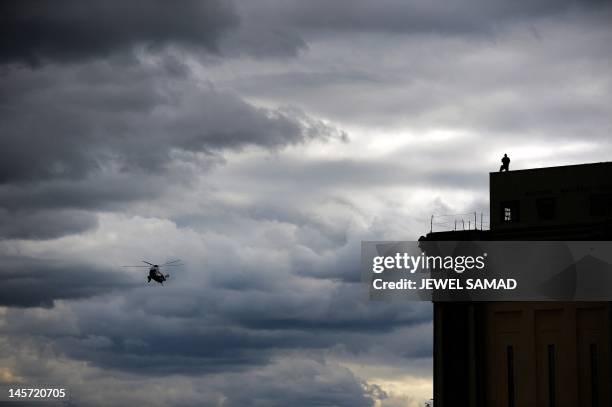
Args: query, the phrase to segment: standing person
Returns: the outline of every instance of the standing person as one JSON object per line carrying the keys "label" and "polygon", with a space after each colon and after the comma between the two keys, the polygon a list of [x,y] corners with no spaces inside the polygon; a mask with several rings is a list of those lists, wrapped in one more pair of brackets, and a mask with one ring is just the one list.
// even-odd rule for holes
{"label": "standing person", "polygon": [[506,155],[508,154],[504,154],[504,156],[501,160],[502,164],[499,171],[501,172],[505,170],[505,171],[509,171],[510,158]]}

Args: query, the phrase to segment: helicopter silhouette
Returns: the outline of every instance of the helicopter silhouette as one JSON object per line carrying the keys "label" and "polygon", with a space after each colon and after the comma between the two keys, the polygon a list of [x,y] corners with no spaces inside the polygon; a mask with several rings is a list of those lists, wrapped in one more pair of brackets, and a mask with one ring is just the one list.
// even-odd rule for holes
{"label": "helicopter silhouette", "polygon": [[159,270],[162,268],[182,266],[181,259],[169,261],[161,265],[154,264],[144,260],[141,261],[147,264],[147,266],[140,266],[142,265],[134,266],[121,266],[124,267],[149,268],[149,273],[147,277],[149,284],[153,280],[163,285],[163,282],[167,280],[171,276],[168,274],[164,274]]}

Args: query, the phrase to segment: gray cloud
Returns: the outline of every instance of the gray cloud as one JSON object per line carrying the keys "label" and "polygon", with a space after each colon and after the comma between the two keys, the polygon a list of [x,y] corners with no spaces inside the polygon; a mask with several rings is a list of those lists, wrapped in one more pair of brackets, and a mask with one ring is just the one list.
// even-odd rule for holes
{"label": "gray cloud", "polygon": [[[39,263],[37,271],[13,270],[2,274],[4,287],[1,294],[6,306],[49,306],[55,301],[56,307],[42,312],[34,308],[19,309],[11,308],[3,315],[1,332],[10,337],[26,342],[44,338],[49,355],[63,355],[103,369],[148,376],[173,375],[200,376],[250,371],[255,366],[267,366],[278,355],[298,349],[319,354],[327,349],[341,348],[343,357],[379,353],[378,349],[386,349],[395,361],[400,356],[407,361],[414,358],[428,358],[431,351],[429,342],[421,339],[429,332],[430,306],[406,304],[402,309],[390,304],[368,305],[356,299],[353,293],[361,288],[356,285],[339,287],[332,291],[324,290],[308,293],[295,281],[288,280],[285,291],[272,290],[262,295],[246,282],[241,290],[229,290],[204,284],[193,276],[179,273],[181,279],[178,286],[136,288],[133,279],[126,280],[115,273],[104,273],[90,269],[87,273],[66,267],[58,268]],[[403,334],[405,341],[394,340],[402,326],[412,330]],[[86,301],[76,302],[57,301],[63,299],[90,298]],[[321,305],[312,304],[313,298],[317,298]],[[186,286],[198,287],[189,291]]]}
{"label": "gray cloud", "polygon": [[[609,19],[591,14],[586,16],[571,14],[563,23],[553,20],[541,20],[532,24],[523,22],[509,27],[500,34],[476,39],[400,36],[390,38],[383,35],[373,34],[355,42],[350,35],[333,37],[334,46],[322,45],[305,55],[300,70],[250,71],[241,76],[227,80],[227,85],[253,97],[303,106],[309,111],[348,126],[358,126],[370,130],[374,134],[382,129],[408,133],[407,137],[432,131],[450,129],[470,135],[479,134],[491,141],[505,141],[510,136],[519,143],[549,136],[566,140],[588,133],[592,137],[604,141],[611,127],[608,111],[610,80],[607,68],[612,57],[605,47],[610,41]],[[346,65],[351,72],[368,74],[351,75],[344,71],[338,73],[338,65]]]}
{"label": "gray cloud", "polygon": [[52,215],[50,211],[68,209],[91,210],[100,209],[113,210],[123,204],[159,196],[167,182],[187,182],[193,172],[205,170],[222,162],[224,153],[254,147],[273,150],[314,140],[345,139],[344,133],[295,109],[270,109],[257,107],[242,100],[238,95],[217,90],[211,83],[194,84],[195,79],[183,61],[165,53],[162,57],[150,56],[154,60],[92,62],[66,67],[51,66],[44,69],[10,68],[0,78],[2,89],[0,113],[0,191],[4,216],[11,223],[0,230],[4,237],[49,238],[81,231],[94,225],[92,217],[81,212],[72,220],[59,211],[51,223],[38,223]]}
{"label": "gray cloud", "polygon": [[97,220],[94,214],[81,211],[76,211],[64,210],[60,211],[46,210],[37,211],[19,210],[10,212],[4,209],[0,209],[0,238],[13,239],[46,239],[59,237],[71,234],[77,234],[93,228],[97,225]]}
{"label": "gray cloud", "polygon": [[242,406],[246,405],[259,406],[319,405],[354,406],[374,406],[373,394],[367,394],[359,380],[348,369],[314,360],[295,359],[290,361],[286,360],[280,361],[270,366],[258,374],[253,374],[246,377],[241,381],[240,390],[231,385],[232,392],[225,389],[224,394],[228,394],[227,406]]}
{"label": "gray cloud", "polygon": [[[136,376],[119,372],[110,377],[105,371],[61,357],[52,358],[44,348],[27,341],[16,343],[0,340],[0,354],[10,347],[16,357],[3,360],[3,364],[17,374],[44,380],[51,377],[70,387],[72,400],[83,406],[98,405],[121,406],[127,403],[138,405],[165,406],[221,405],[232,406],[254,405],[259,406],[285,406],[289,400],[296,405],[373,406],[375,401],[385,396],[384,392],[377,391],[376,386],[368,385],[346,368],[336,363],[327,362],[320,358],[297,353],[277,357],[267,365],[241,372],[227,372],[222,375],[209,375],[200,377],[169,375],[163,378],[164,386],[159,386],[161,378]],[[94,346],[103,345],[103,341],[92,338],[90,342]],[[107,391],[100,392],[101,387]]]}
{"label": "gray cloud", "polygon": [[3,2],[0,9],[0,62],[23,62],[33,65],[39,65],[46,61],[76,61],[94,57],[104,57],[121,50],[128,50],[137,45],[156,47],[177,43],[190,45],[208,52],[216,50],[219,37],[229,28],[239,23],[230,2],[211,0],[190,0],[174,6],[163,1],[133,1],[128,3],[113,1],[101,3],[93,1],[64,0],[51,3],[43,3],[33,0],[16,2]]}
{"label": "gray cloud", "polygon": [[339,33],[347,33],[352,36],[366,34],[402,35],[487,37],[502,31],[510,24],[546,18],[557,18],[575,10],[596,11],[606,10],[607,1],[555,1],[547,0],[507,2],[497,1],[469,0],[450,4],[443,1],[420,1],[386,0],[377,2],[346,0],[330,3],[323,0],[308,1],[262,0],[257,2],[247,1],[237,1],[238,12],[241,17],[241,24],[221,40],[222,50],[226,55],[245,54],[260,57],[273,56],[294,57],[308,50],[310,42],[324,42],[329,39],[334,40]]}
{"label": "gray cloud", "polygon": [[308,42],[312,39],[338,32],[370,33],[374,32],[453,35],[490,33],[509,23],[527,19],[562,15],[567,10],[602,8],[606,1],[583,2],[570,0],[561,2],[546,0],[514,2],[471,0],[452,5],[437,1],[430,2],[386,0],[375,5],[367,1],[311,2],[266,0],[257,1],[223,2],[215,0],[191,0],[178,6],[170,6],[161,1],[131,2],[127,5],[110,2],[101,5],[95,2],[86,3],[66,0],[47,5],[28,0],[1,6],[0,13],[4,17],[0,22],[0,63],[20,62],[36,66],[48,61],[69,62],[106,57],[115,53],[132,52],[135,47],[161,48],[174,45],[203,53],[223,56],[250,55],[260,58],[273,57],[296,57],[300,51],[308,49]]}
{"label": "gray cloud", "polygon": [[[335,270],[344,261],[338,258],[336,267],[328,265],[325,252],[310,259],[308,271],[318,275],[313,280],[292,264],[280,259],[290,254],[296,244],[287,241],[287,247],[277,247],[274,241],[262,240],[245,254],[249,236],[227,240],[214,234],[207,238],[180,230],[178,241],[167,228],[156,229],[155,236],[147,236],[146,228],[137,228],[137,232],[157,253],[163,249],[157,246],[168,239],[186,249],[173,252],[189,263],[186,268],[173,270],[170,282],[163,287],[145,283],[146,269],[138,269],[128,276],[120,273],[118,262],[99,258],[107,253],[92,254],[86,249],[79,255],[101,265],[81,268],[58,262],[3,256],[4,270],[0,276],[10,292],[2,293],[5,304],[23,307],[56,306],[42,312],[34,308],[18,309],[10,308],[2,316],[4,334],[24,338],[44,338],[55,354],[85,361],[96,367],[142,375],[160,375],[177,374],[194,376],[246,371],[256,366],[265,366],[279,354],[299,349],[319,354],[329,349],[342,348],[344,357],[374,353],[382,343],[391,352],[397,348],[406,360],[429,357],[431,344],[412,334],[407,336],[416,338],[407,351],[391,339],[402,328],[411,328],[416,332],[429,332],[430,304],[396,304],[363,302],[361,283],[349,283],[339,280]],[[130,232],[126,230],[113,245],[119,248],[128,244],[127,257],[135,254]],[[352,235],[343,258],[358,257],[359,246]],[[96,234],[107,237],[109,227],[102,223]],[[57,323],[63,314],[68,318],[65,323]],[[347,274],[358,274],[358,270],[348,270]]]}
{"label": "gray cloud", "polygon": [[442,1],[432,1],[428,2],[388,0],[375,4],[365,1],[354,2],[349,0],[336,2],[331,6],[322,0],[317,0],[306,3],[297,1],[292,3],[272,1],[276,7],[285,4],[277,14],[287,16],[287,20],[299,26],[306,26],[313,29],[326,28],[332,30],[400,32],[442,33],[453,34],[465,32],[476,32],[491,31],[497,24],[547,16],[555,16],[575,7],[596,8],[606,3],[605,1],[585,2],[570,0],[561,2],[548,0],[508,2],[501,1],[470,0],[452,4]]}
{"label": "gray cloud", "polygon": [[249,146],[276,148],[318,138],[326,138],[341,133],[297,111],[265,109],[248,104],[237,95],[218,91],[210,84],[194,85],[192,76],[173,78],[167,76],[162,65],[148,67],[141,64],[115,67],[100,62],[77,67],[39,71],[13,70],[1,79],[5,95],[1,112],[2,124],[0,183],[51,178],[81,178],[93,172],[105,169],[159,171],[173,158],[190,158],[179,154],[210,154],[227,149],[239,149]]}
{"label": "gray cloud", "polygon": [[[605,159],[610,147],[604,140],[610,128],[609,9],[607,2],[503,2],[468,1],[456,6],[438,2],[307,2],[262,0],[231,3],[189,2],[181,9],[159,3],[78,7],[71,1],[34,9],[31,2],[2,7],[5,39],[28,27],[28,34],[17,41],[0,40],[0,330],[0,380],[17,376],[27,382],[61,382],[71,386],[78,405],[315,405],[366,406],[418,399],[411,395],[393,395],[378,374],[395,380],[431,378],[431,304],[367,302],[359,278],[359,241],[382,239],[415,239],[428,230],[428,215],[486,208],[487,171],[498,168],[497,151],[509,152],[517,168],[567,160]],[[146,269],[120,269],[142,258],[157,261],[172,257],[186,261],[164,286],[146,283]],[[348,144],[341,129],[356,133]]]}
{"label": "gray cloud", "polygon": [[69,261],[50,260],[2,255],[0,259],[0,305],[5,306],[30,307],[52,307],[55,300],[85,298],[106,293],[116,289],[124,289],[134,285],[134,281],[122,273],[102,269],[85,264],[74,264]]}

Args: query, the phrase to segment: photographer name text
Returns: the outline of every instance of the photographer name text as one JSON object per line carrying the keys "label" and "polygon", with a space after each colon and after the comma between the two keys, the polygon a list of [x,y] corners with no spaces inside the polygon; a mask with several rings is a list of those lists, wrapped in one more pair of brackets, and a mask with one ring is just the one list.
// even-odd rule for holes
{"label": "photographer name text", "polygon": [[372,287],[376,290],[472,290],[513,290],[517,288],[517,283],[516,279],[491,279],[481,278],[475,279],[431,278],[423,279],[418,282],[410,279],[404,278],[397,281],[384,281],[383,279],[377,278],[372,281]]}

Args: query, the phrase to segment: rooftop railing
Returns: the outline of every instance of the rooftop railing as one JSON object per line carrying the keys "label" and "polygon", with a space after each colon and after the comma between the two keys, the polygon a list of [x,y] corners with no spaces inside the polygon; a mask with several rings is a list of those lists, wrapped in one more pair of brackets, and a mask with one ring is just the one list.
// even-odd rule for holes
{"label": "rooftop railing", "polygon": [[430,220],[430,232],[472,230],[489,230],[490,228],[489,215],[482,212],[467,212],[469,213],[451,214],[432,214]]}

